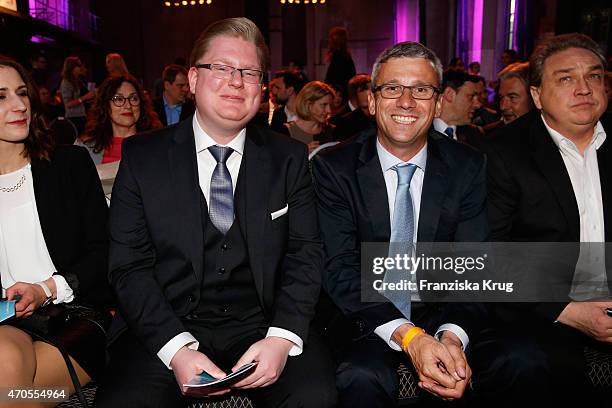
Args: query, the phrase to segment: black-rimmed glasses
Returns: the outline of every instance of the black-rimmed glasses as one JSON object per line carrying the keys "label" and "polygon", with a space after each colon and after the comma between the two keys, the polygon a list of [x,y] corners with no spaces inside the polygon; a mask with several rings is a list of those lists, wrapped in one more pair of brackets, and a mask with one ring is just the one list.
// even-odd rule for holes
{"label": "black-rimmed glasses", "polygon": [[127,100],[131,106],[138,106],[140,103],[140,99],[138,95],[139,94],[135,93],[131,94],[127,97],[120,95],[116,95],[111,98],[111,102],[117,107],[123,107],[125,104]]}
{"label": "black-rimmed glasses", "polygon": [[230,80],[236,71],[240,72],[242,78],[245,83],[256,84],[261,84],[263,77],[263,72],[258,70],[252,69],[237,68],[230,66],[219,64],[196,64],[195,67],[198,68],[210,69],[214,77],[219,79]]}
{"label": "black-rimmed glasses", "polygon": [[428,100],[432,98],[436,92],[439,93],[440,89],[430,85],[418,85],[408,86],[397,84],[384,84],[372,89],[373,93],[380,91],[382,97],[388,99],[397,99],[401,97],[406,89],[410,92],[412,98],[419,100]]}

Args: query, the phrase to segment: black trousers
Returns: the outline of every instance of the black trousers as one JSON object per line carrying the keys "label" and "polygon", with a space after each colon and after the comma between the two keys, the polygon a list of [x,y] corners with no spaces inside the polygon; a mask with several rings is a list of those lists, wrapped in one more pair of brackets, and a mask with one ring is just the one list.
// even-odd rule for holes
{"label": "black trousers", "polygon": [[[106,408],[117,407],[184,407],[192,400],[181,394],[172,371],[165,367],[158,357],[150,355],[135,337],[126,332],[110,346],[110,364],[104,377],[99,385],[94,406]],[[334,384],[334,368],[330,353],[321,338],[315,333],[310,333],[302,354],[298,356],[290,356],[280,377],[275,383],[267,387],[251,390],[247,393],[253,400],[256,406],[273,407],[332,407],[336,405],[337,394]],[[199,351],[204,352],[217,366],[229,373],[233,366],[247,349],[255,342],[265,337],[267,327],[254,327],[248,324],[242,324],[231,327],[205,327],[192,322],[187,325],[188,330],[200,341]]]}
{"label": "black trousers", "polygon": [[514,407],[523,405],[560,406],[579,406],[589,400],[592,388],[587,377],[587,368],[584,353],[584,346],[589,346],[612,352],[612,347],[595,341],[577,330],[562,324],[550,324],[529,330],[503,329],[489,329],[473,342],[468,356],[473,372],[473,392],[469,395],[471,407]]}

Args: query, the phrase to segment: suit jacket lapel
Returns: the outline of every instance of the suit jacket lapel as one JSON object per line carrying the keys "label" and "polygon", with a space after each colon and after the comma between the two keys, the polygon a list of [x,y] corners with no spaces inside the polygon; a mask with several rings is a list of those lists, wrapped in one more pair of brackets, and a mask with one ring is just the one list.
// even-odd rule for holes
{"label": "suit jacket lapel", "polygon": [[604,217],[605,239],[608,242],[612,241],[612,156],[612,141],[608,138],[612,137],[612,130],[608,125],[607,127],[609,121],[601,120],[607,135],[607,138],[597,151],[598,163],[600,180],[602,199],[602,204]]}
{"label": "suit jacket lapel", "polygon": [[57,195],[59,190],[55,169],[46,162],[34,159],[31,162],[31,169],[32,173],[36,206],[43,235],[47,244],[47,248],[52,259],[56,259],[55,243],[63,242],[60,232],[62,228],[55,228],[55,223],[61,220],[57,205]]}
{"label": "suit jacket lapel", "polygon": [[438,226],[442,204],[449,179],[448,174],[448,168],[440,151],[437,140],[445,136],[438,134],[432,127],[428,135],[427,156],[426,166],[421,196],[421,200],[418,225],[417,242],[434,242]]}
{"label": "suit jacket lapel", "polygon": [[263,263],[263,254],[265,239],[263,239],[267,221],[270,214],[268,207],[268,198],[271,174],[271,158],[260,133],[253,127],[248,126],[247,130],[244,151],[236,189],[239,199],[234,201],[235,210],[242,231],[246,239],[250,263],[256,287],[261,303],[264,304],[263,293],[263,276],[265,269]]}
{"label": "suit jacket lapel", "polygon": [[357,178],[366,207],[369,215],[371,231],[375,241],[389,241],[391,233],[389,208],[388,203],[388,197],[383,173],[376,149],[376,136],[375,132],[367,132],[368,137],[364,142],[360,155],[360,161],[364,164],[356,170]]}
{"label": "suit jacket lapel", "polygon": [[201,282],[203,275],[203,253],[204,231],[201,210],[200,193],[194,135],[191,121],[183,121],[175,129],[174,142],[168,153],[172,182],[177,205],[177,215],[179,219],[180,231],[184,231],[180,235],[182,242],[181,247],[186,248],[191,257],[192,265],[198,282]]}
{"label": "suit jacket lapel", "polygon": [[568,224],[568,229],[571,237],[571,241],[580,241],[580,225],[578,208],[574,192],[570,178],[558,148],[550,136],[540,117],[532,126],[530,130],[530,138],[532,145],[531,154],[534,162],[550,185],[566,219]]}

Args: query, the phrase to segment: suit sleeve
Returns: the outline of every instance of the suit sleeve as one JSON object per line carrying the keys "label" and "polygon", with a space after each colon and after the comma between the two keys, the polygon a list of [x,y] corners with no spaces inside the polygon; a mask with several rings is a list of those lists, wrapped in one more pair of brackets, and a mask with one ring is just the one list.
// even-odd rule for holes
{"label": "suit sleeve", "polygon": [[109,277],[112,286],[115,291],[121,314],[134,335],[143,343],[151,355],[155,355],[170,340],[186,330],[168,302],[154,276],[154,270],[156,263],[156,253],[148,231],[145,212],[139,189],[138,181],[130,164],[130,145],[124,145],[121,161],[113,189],[110,213],[110,254]]}
{"label": "suit sleeve", "polygon": [[350,196],[344,192],[337,178],[337,174],[325,158],[317,155],[313,161],[313,170],[321,231],[325,249],[325,258],[323,287],[328,294],[344,315],[360,319],[365,325],[365,334],[373,332],[378,326],[404,316],[390,303],[361,303],[361,246],[355,214],[352,209]]}
{"label": "suit sleeve", "polygon": [[110,296],[106,274],[108,262],[108,238],[107,231],[108,209],[100,181],[94,165],[84,148],[75,148],[70,160],[70,176],[72,180],[72,186],[77,195],[79,206],[79,213],[73,215],[78,217],[81,232],[77,242],[79,255],[75,262],[60,269],[58,274],[63,276],[68,284],[77,296],[82,296],[84,301],[96,304],[110,303]]}
{"label": "suit sleeve", "polygon": [[320,292],[322,261],[323,254],[318,227],[316,208],[308,162],[306,146],[301,146],[300,153],[296,157],[295,162],[290,164],[287,175],[287,195],[289,231],[287,249],[281,264],[282,276],[279,287],[276,291],[274,313],[270,326],[288,330],[296,334],[305,342],[307,338],[310,322],[314,315],[315,306]]}

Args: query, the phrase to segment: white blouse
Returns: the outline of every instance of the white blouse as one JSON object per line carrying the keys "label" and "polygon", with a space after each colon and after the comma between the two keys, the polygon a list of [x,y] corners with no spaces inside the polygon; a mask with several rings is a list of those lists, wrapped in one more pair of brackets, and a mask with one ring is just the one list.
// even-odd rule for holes
{"label": "white blouse", "polygon": [[0,274],[2,285],[2,297],[6,297],[6,290],[17,282],[35,283],[47,280],[52,276],[57,286],[57,298],[54,303],[65,303],[73,301],[73,292],[62,275],[54,275],[57,271],[52,261],[45,242],[41,227],[36,205],[31,168],[30,163],[19,170],[0,176]]}

